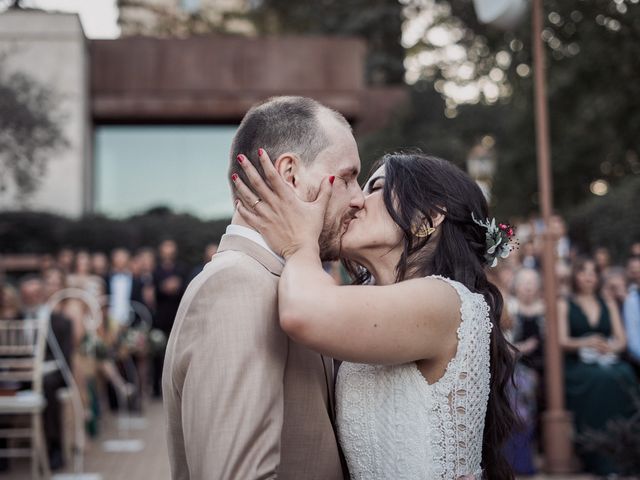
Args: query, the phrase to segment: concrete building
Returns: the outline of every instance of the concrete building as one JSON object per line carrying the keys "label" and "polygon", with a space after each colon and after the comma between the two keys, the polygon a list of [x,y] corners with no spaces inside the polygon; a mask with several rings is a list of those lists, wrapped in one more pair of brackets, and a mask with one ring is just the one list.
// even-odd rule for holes
{"label": "concrete building", "polygon": [[[60,113],[65,117],[63,133],[69,143],[68,147],[58,153],[49,162],[45,180],[28,204],[34,208],[48,209],[76,217],[91,208],[90,190],[85,187],[91,180],[91,164],[88,160],[91,155],[91,130],[89,88],[89,46],[82,29],[78,16],[73,14],[48,14],[37,11],[10,10],[0,16],[0,52],[6,56],[4,61],[7,70],[26,74],[41,84],[53,89],[59,98]],[[0,193],[0,203],[2,210],[19,208],[15,198],[15,190],[10,182],[7,190]]]}
{"label": "concrete building", "polygon": [[[93,212],[123,217],[161,206],[207,218],[227,217],[232,213],[227,177],[228,151],[237,125],[251,104],[275,95],[302,95],[311,97],[343,113],[354,125],[356,136],[382,127],[393,110],[407,98],[403,86],[371,89],[364,82],[365,43],[360,39],[327,37],[254,37],[215,35],[182,38],[129,37],[113,40],[86,40],[76,15],[29,11],[8,11],[0,15],[0,51],[13,50],[9,68],[29,73],[64,96],[62,106],[68,119],[63,126],[71,146],[51,159],[42,187],[32,199],[28,208],[76,216]],[[9,191],[0,198],[0,209],[16,209]]]}

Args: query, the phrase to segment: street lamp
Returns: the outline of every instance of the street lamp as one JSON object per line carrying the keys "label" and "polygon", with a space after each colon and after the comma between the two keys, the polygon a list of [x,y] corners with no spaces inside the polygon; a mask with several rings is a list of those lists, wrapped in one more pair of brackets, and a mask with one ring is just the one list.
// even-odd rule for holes
{"label": "street lamp", "polygon": [[[543,234],[543,259],[544,293],[546,308],[545,370],[547,409],[543,415],[543,430],[547,472],[552,473],[565,473],[573,471],[572,420],[570,413],[564,409],[563,359],[559,341],[557,310],[557,284],[555,272],[556,257],[555,246],[556,240],[549,228],[553,210],[551,164],[549,128],[546,93],[545,62],[545,55],[542,37],[543,23],[543,0],[532,0],[532,33],[534,76],[535,118],[539,196],[545,228]],[[479,20],[486,23],[497,21],[499,27],[514,26],[524,10],[523,6],[524,0],[474,0],[474,4]]]}

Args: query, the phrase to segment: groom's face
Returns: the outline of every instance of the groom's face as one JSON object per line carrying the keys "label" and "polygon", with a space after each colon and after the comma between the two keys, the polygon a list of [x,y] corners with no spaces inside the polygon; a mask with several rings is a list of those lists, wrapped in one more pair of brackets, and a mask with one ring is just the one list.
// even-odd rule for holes
{"label": "groom's face", "polygon": [[364,201],[364,197],[357,180],[361,166],[356,142],[350,130],[335,119],[329,118],[321,122],[330,140],[330,145],[318,155],[314,161],[304,168],[299,177],[299,187],[307,200],[314,200],[317,196],[322,179],[331,175],[336,175],[333,187],[331,199],[326,212],[323,230],[319,239],[320,253],[323,260],[334,260],[340,257],[340,242],[356,212],[362,208]]}

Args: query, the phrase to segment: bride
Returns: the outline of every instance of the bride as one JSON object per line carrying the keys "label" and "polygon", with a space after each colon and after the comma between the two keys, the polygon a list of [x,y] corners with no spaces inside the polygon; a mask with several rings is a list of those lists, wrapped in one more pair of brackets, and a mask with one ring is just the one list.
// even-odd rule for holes
{"label": "bride", "polygon": [[341,254],[356,279],[353,286],[338,286],[323,269],[317,244],[331,190],[345,187],[340,177],[331,176],[323,180],[316,202],[302,202],[277,173],[265,151],[259,152],[266,183],[249,162],[242,162],[252,188],[235,176],[233,180],[238,194],[237,209],[244,219],[263,235],[273,250],[287,260],[279,285],[280,325],[294,340],[328,356],[343,360],[336,381],[336,414],[339,439],[353,479],[513,479],[513,474],[500,449],[515,420],[505,390],[513,369],[513,355],[498,325],[503,301],[498,289],[486,279],[485,268],[508,254],[511,227],[486,220],[488,207],[479,187],[464,172],[444,160],[419,154],[386,154],[365,186],[365,202],[342,238]]}

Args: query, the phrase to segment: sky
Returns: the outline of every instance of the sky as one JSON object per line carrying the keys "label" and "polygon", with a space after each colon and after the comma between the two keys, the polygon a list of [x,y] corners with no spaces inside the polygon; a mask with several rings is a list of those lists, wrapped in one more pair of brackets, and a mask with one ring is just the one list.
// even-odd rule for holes
{"label": "sky", "polygon": [[23,6],[28,7],[78,13],[80,17],[83,28],[87,37],[93,39],[115,38],[119,36],[119,28],[117,25],[118,10],[116,6],[116,0],[23,0]]}

